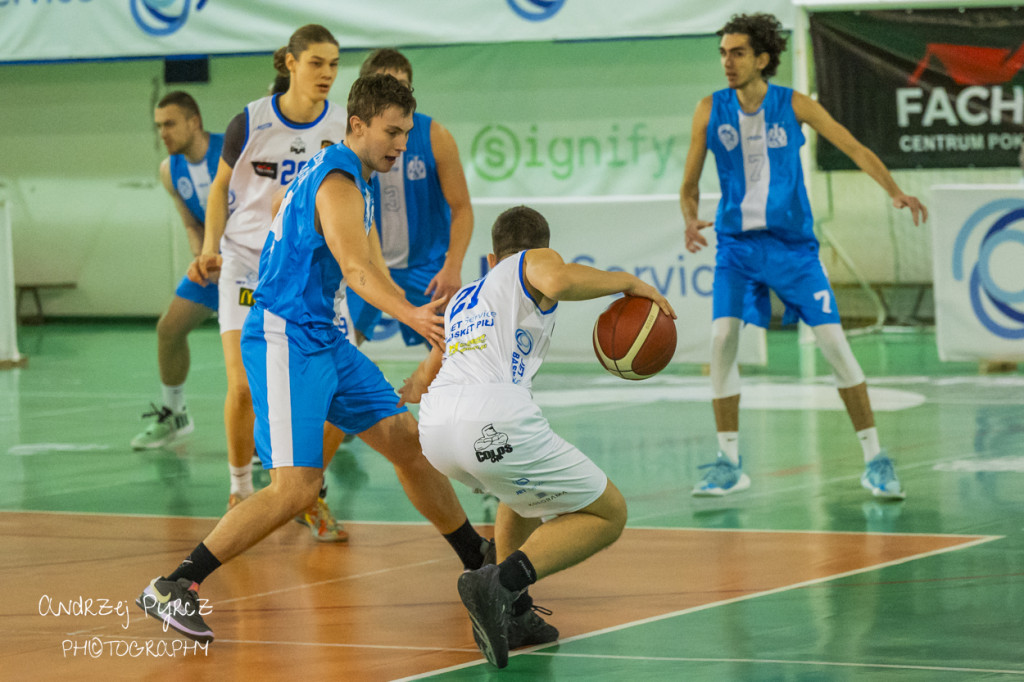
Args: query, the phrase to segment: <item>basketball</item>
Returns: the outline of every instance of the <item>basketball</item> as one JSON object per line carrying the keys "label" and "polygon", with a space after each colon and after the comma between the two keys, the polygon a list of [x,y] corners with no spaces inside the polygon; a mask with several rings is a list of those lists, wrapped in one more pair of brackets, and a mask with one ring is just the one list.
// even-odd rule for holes
{"label": "basketball", "polygon": [[616,300],[598,317],[593,330],[593,344],[596,356],[604,368],[611,373],[624,379],[639,380],[649,378],[664,369],[672,359],[676,348],[677,336],[674,320],[664,313],[652,300],[640,297],[625,296]]}

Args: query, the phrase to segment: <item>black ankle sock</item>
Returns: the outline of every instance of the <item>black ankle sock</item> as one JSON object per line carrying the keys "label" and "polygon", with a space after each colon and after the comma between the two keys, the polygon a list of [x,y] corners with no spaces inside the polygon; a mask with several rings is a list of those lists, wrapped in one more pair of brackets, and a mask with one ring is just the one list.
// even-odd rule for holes
{"label": "black ankle sock", "polygon": [[451,533],[443,535],[459,557],[466,569],[471,570],[476,570],[482,565],[483,559],[482,547],[485,541],[467,520],[463,525]]}
{"label": "black ankle sock", "polygon": [[206,547],[204,543],[200,543],[192,552],[186,560],[181,563],[177,569],[166,578],[170,580],[175,581],[181,578],[186,578],[199,584],[222,564]]}
{"label": "black ankle sock", "polygon": [[507,589],[513,592],[517,592],[526,588],[537,580],[535,569],[527,556],[521,551],[517,550],[499,564],[499,582]]}

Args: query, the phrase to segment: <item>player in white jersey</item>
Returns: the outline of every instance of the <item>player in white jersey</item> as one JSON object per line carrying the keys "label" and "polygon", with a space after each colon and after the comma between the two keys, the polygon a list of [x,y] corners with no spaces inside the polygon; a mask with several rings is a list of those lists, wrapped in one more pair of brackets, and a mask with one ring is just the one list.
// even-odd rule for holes
{"label": "player in white jersey", "polygon": [[[160,181],[172,199],[184,226],[193,255],[200,254],[204,232],[205,209],[212,177],[215,173],[222,148],[223,135],[206,133],[197,103],[189,94],[182,91],[173,91],[161,98],[154,111],[154,122],[169,155],[159,166]],[[186,406],[184,385],[190,366],[190,352],[187,338],[189,333],[216,312],[218,303],[217,285],[213,283],[201,286],[184,277],[178,285],[173,299],[157,323],[159,373],[162,386],[162,406],[154,408],[143,417],[155,417],[154,421],[131,441],[132,448],[138,450],[164,447],[193,432],[194,425]]]}
{"label": "player in white jersey", "polygon": [[526,588],[537,580],[578,563],[618,539],[628,514],[624,498],[603,472],[579,450],[555,434],[532,398],[531,382],[546,354],[559,301],[582,300],[620,293],[651,298],[668,315],[676,317],[669,303],[650,285],[627,272],[607,272],[564,261],[549,245],[549,227],[542,214],[522,205],[500,214],[492,229],[491,269],[486,276],[460,289],[445,311],[445,351],[435,348],[399,392],[407,403],[421,400],[419,429],[423,453],[438,470],[474,489],[489,491],[500,499],[494,530],[498,564],[464,572],[457,585],[470,615],[477,644],[491,663],[504,668],[510,647],[554,641],[559,633],[531,611]]}
{"label": "player in white jersey", "polygon": [[822,106],[805,95],[767,82],[775,73],[786,44],[779,21],[770,14],[735,15],[720,31],[720,57],[729,86],[702,100],[696,108],[681,192],[686,248],[694,253],[708,243],[699,231],[714,224],[698,219],[699,181],[708,149],[714,151],[722,195],[714,225],[718,236],[714,284],[710,374],[720,453],[692,492],[696,496],[720,496],[748,489],[751,479],[743,470],[738,445],[740,385],[737,358],[741,322],[767,327],[771,313],[769,289],[774,290],[787,308],[812,328],[818,344],[834,372],[836,383],[862,447],[865,466],[860,482],[879,499],[903,499],[905,495],[889,456],[881,449],[864,376],[843,333],[832,289],[820,260],[799,155],[804,136],[800,126],[805,123],[842,150],[886,191],[896,208],[909,208],[915,225],[928,214],[918,199],[903,193],[879,158],[829,115]]}
{"label": "player in white jersey", "polygon": [[[307,24],[294,32],[287,46],[278,50],[273,60],[279,73],[290,75],[287,91],[254,101],[228,124],[222,156],[210,193],[203,248],[190,269],[190,278],[201,283],[217,278],[220,292],[219,317],[228,383],[225,405],[225,423],[231,483],[229,507],[252,494],[252,460],[254,449],[252,402],[240,350],[241,327],[254,299],[260,253],[272,220],[271,206],[276,190],[287,185],[318,150],[344,139],[346,120],[345,110],[326,100],[338,71],[338,43],[325,27]],[[344,540],[346,534],[337,527],[322,500],[305,516],[318,540]],[[228,216],[229,199],[234,206]]]}

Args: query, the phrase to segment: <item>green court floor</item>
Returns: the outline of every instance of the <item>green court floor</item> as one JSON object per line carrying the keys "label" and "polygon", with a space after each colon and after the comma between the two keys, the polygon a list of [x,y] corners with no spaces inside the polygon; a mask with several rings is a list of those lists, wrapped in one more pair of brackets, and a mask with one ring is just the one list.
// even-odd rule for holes
{"label": "green court floor", "polygon": [[[851,575],[704,608],[569,641],[515,658],[515,669],[499,672],[476,666],[434,673],[438,679],[745,680],[946,680],[1019,678],[1024,675],[1024,374],[980,374],[976,365],[939,363],[932,334],[925,330],[852,337],[851,343],[866,372],[882,441],[895,461],[909,499],[902,503],[880,503],[859,486],[862,453],[817,350],[799,346],[795,331],[769,332],[769,367],[745,368],[740,434],[744,465],[754,484],[748,492],[718,500],[697,500],[688,493],[698,478],[697,466],[713,459],[716,448],[708,379],[694,366],[676,366],[645,382],[626,382],[607,375],[594,363],[544,365],[534,390],[554,429],[593,458],[627,496],[631,527],[972,535],[993,536],[991,541]],[[191,335],[193,364],[186,391],[197,430],[184,444],[163,451],[133,452],[127,443],[145,425],[140,416],[159,395],[155,358],[155,334],[151,324],[54,323],[19,329],[19,346],[30,362],[25,369],[0,372],[0,509],[212,517],[223,514],[228,492],[222,413],[225,382],[219,338],[215,327],[204,327]],[[400,489],[390,464],[359,441],[342,447],[328,472],[329,501],[338,519],[366,522],[422,522]],[[473,522],[491,522],[494,508],[484,497],[457,489]],[[412,362],[380,362],[388,378],[397,385],[414,368]],[[645,557],[637,556],[635,569],[642,573]],[[743,567],[756,577],[759,565]]]}

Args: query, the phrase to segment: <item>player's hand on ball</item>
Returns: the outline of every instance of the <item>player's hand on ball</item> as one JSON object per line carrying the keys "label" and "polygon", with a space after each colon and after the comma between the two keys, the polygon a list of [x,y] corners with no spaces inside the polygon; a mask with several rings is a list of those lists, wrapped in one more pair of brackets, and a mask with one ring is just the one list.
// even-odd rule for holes
{"label": "player's hand on ball", "polygon": [[646,298],[653,300],[664,313],[672,319],[676,319],[677,315],[671,305],[667,300],[656,288],[640,279],[637,279],[633,286],[626,293],[630,295]]}

